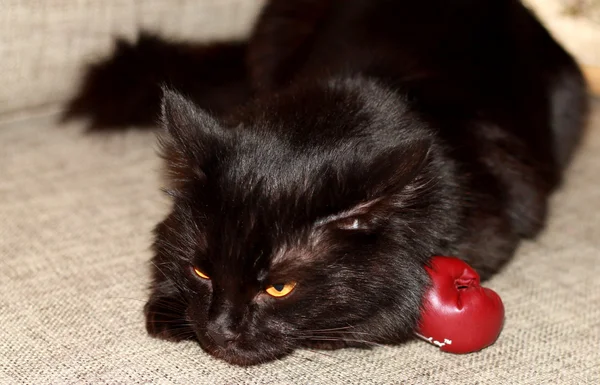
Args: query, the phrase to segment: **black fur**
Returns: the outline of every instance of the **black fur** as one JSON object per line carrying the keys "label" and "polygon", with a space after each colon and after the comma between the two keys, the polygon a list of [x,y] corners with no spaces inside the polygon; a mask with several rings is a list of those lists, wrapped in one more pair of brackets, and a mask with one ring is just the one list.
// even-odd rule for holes
{"label": "black fur", "polygon": [[[162,105],[162,148],[169,176],[169,193],[173,198],[173,211],[155,229],[152,294],[145,308],[149,334],[170,340],[197,339],[205,350],[234,364],[247,365],[272,360],[305,345],[330,348],[400,342],[410,337],[419,317],[421,298],[429,283],[424,268],[432,255],[456,255],[471,263],[486,279],[508,261],[521,239],[534,237],[545,225],[548,195],[556,188],[578,142],[587,110],[585,84],[576,63],[517,0],[432,0],[410,1],[372,0],[273,0],[267,4],[248,42],[206,46],[166,42],[145,36],[135,45],[121,45],[113,57],[91,69],[81,95],[72,102],[68,115],[90,115],[95,128],[147,123],[158,111],[160,81],[188,95],[165,89]],[[296,289],[284,299],[272,298],[263,291],[269,284],[297,281]],[[210,275],[210,281],[196,276],[194,266]]]}
{"label": "black fur", "polygon": [[90,130],[113,130],[121,127],[144,128],[155,125],[160,108],[161,96],[161,84],[166,84],[191,97],[193,101],[200,104],[213,114],[223,114],[234,104],[242,103],[250,96],[250,89],[246,79],[244,60],[246,52],[246,42],[226,42],[207,44],[196,44],[189,42],[166,42],[151,34],[143,33],[135,44],[119,39],[116,43],[115,51],[110,59],[90,66],[85,75],[79,95],[69,103],[63,116],[64,120],[85,117],[90,119]]}

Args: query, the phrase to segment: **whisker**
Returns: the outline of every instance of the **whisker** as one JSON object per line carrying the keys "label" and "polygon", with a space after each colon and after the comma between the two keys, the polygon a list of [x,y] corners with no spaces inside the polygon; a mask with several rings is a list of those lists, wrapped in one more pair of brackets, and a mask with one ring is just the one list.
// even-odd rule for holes
{"label": "whisker", "polygon": [[166,278],[169,276],[163,271],[159,265],[152,260],[150,260],[150,263],[158,270],[159,270],[162,275]]}
{"label": "whisker", "polygon": [[351,325],[349,325],[347,326],[334,328],[324,329],[316,329],[306,330],[306,332],[322,332],[326,331],[343,330],[353,328],[355,327]]}
{"label": "whisker", "polygon": [[183,316],[183,310],[185,309],[164,309],[167,310],[182,310],[181,314],[175,314],[174,312],[158,311],[153,311],[148,314],[152,315],[159,315],[166,316],[170,318],[178,318],[185,319]]}
{"label": "whisker", "polygon": [[[179,303],[180,302],[168,302],[164,301],[164,302],[157,301],[152,304],[156,305],[165,310],[171,310],[178,313],[184,313],[187,307],[187,305]],[[153,313],[156,311],[152,311]]]}
{"label": "whisker", "polygon": [[182,337],[187,338],[191,337],[195,337],[195,333],[194,332],[191,328],[187,327],[178,327],[180,328],[175,328],[169,329],[168,337],[177,339]]}
{"label": "whisker", "polygon": [[386,345],[375,342],[362,339],[341,338],[332,336],[323,336],[317,335],[319,336],[313,336],[295,337],[291,337],[292,339],[312,341],[332,341],[353,342],[362,343],[370,345],[379,346],[384,346]]}
{"label": "whisker", "polygon": [[[357,334],[369,336],[379,337],[379,335],[367,332],[353,331],[331,331],[328,333],[333,333],[336,334],[331,336],[333,336],[342,335],[340,336],[347,335],[352,335]],[[317,331],[311,331],[318,334],[322,333],[326,333],[328,332],[322,331],[324,332]],[[302,334],[297,334],[297,336],[302,336]]]}
{"label": "whisker", "polygon": [[144,327],[146,323],[153,324],[161,324],[161,323],[165,324],[176,325],[187,326],[191,327],[192,324],[184,320],[144,320],[146,321],[141,321],[122,323],[119,326],[126,328],[131,327],[140,327],[140,328]]}
{"label": "whisker", "polygon": [[168,300],[161,298],[160,298],[156,300],[151,300],[153,305],[157,305],[164,308],[168,310],[173,310],[179,312],[185,311],[186,307],[187,309],[187,304],[181,301],[174,300]]}
{"label": "whisker", "polygon": [[191,325],[190,323],[184,320],[175,319],[169,320],[156,320],[150,319],[152,320],[147,320],[146,322],[157,324],[161,323],[170,324],[174,324]]}
{"label": "whisker", "polygon": [[342,341],[349,342],[363,343],[368,345],[381,347],[385,347],[386,345],[372,341],[361,339],[351,339],[343,338]]}
{"label": "whisker", "polygon": [[292,339],[299,340],[317,340],[315,339],[326,340],[339,341],[342,339],[338,337],[318,336],[304,335],[306,336],[299,336],[295,337],[293,336],[289,337]]}
{"label": "whisker", "polygon": [[136,301],[143,302],[143,303],[147,302],[147,299],[142,299],[126,297],[114,297],[110,296],[105,298],[110,299],[123,299]]}
{"label": "whisker", "polygon": [[174,285],[177,290],[178,288],[177,294],[181,296],[181,292],[185,292],[186,288],[180,285],[179,283],[168,278],[169,277],[159,265],[152,260],[150,262],[154,267],[160,271],[160,272],[168,282]]}
{"label": "whisker", "polygon": [[195,338],[195,335],[192,333],[182,333],[180,334],[171,334],[167,337],[168,339],[177,340],[176,342],[183,340],[191,340]]}

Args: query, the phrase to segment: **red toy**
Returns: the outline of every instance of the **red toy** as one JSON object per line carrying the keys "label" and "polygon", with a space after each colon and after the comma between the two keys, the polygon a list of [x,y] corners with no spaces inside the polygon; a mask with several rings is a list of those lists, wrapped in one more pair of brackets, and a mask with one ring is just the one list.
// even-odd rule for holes
{"label": "red toy", "polygon": [[504,317],[504,306],[499,296],[493,290],[481,287],[479,274],[466,263],[458,258],[444,257],[437,256],[432,258],[431,267],[425,267],[432,280],[432,286],[424,298],[420,324],[416,335],[437,346],[443,351],[460,354],[474,352],[489,346],[495,342],[502,328]]}

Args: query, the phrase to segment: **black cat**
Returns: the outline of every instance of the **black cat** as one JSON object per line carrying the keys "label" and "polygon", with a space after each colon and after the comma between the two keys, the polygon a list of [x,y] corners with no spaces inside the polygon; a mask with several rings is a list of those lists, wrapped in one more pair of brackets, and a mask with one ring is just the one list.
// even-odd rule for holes
{"label": "black cat", "polygon": [[150,124],[160,109],[160,83],[167,84],[162,101],[162,145],[174,209],[155,229],[152,294],[145,308],[149,334],[170,340],[197,339],[207,352],[235,364],[250,365],[278,358],[304,345],[330,348],[400,342],[410,337],[419,317],[421,299],[429,283],[424,267],[432,255],[454,255],[463,258],[487,278],[509,260],[521,239],[534,237],[545,224],[548,195],[555,189],[579,139],[587,110],[585,84],[577,65],[518,0],[272,0],[266,5],[249,41],[211,44],[170,43],[145,34],[136,44],[120,43],[113,57],[89,69],[81,94],[70,104],[67,117],[90,116],[93,129]]}

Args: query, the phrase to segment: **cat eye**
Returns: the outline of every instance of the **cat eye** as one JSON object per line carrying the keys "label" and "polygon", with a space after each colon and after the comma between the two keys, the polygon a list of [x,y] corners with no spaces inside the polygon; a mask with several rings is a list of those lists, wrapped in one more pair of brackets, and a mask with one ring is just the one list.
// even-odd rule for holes
{"label": "cat eye", "polygon": [[336,221],[335,223],[338,228],[344,230],[364,230],[368,229],[368,222],[362,218],[354,217],[349,217],[347,218],[343,218]]}
{"label": "cat eye", "polygon": [[296,286],[296,282],[289,282],[285,283],[281,283],[275,284],[269,286],[265,289],[266,293],[275,298],[280,298],[288,295],[294,290]]}
{"label": "cat eye", "polygon": [[193,268],[195,274],[201,278],[204,279],[209,279],[211,278],[202,271],[196,267]]}
{"label": "cat eye", "polygon": [[339,226],[341,228],[348,230],[357,230],[363,224],[356,218],[350,218],[340,221]]}

